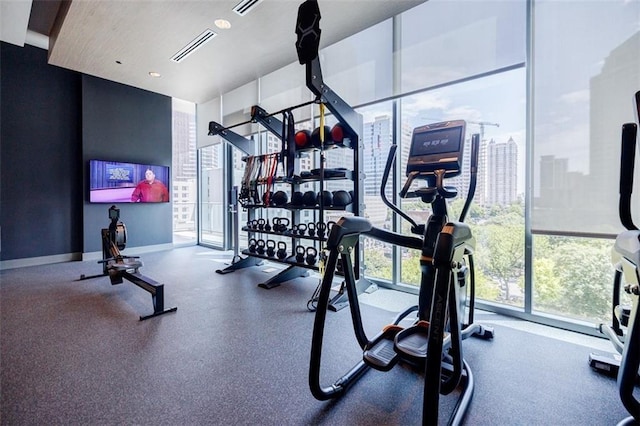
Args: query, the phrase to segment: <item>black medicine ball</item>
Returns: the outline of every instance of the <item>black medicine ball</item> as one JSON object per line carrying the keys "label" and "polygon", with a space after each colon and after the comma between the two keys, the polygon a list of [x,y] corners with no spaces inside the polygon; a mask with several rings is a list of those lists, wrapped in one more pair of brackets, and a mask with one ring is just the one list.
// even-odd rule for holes
{"label": "black medicine ball", "polygon": [[331,206],[333,201],[333,195],[330,191],[326,190],[323,191],[318,193],[317,200],[317,204],[319,205],[320,203],[321,198],[323,202],[323,206],[326,207]]}
{"label": "black medicine ball", "polygon": [[303,203],[305,206],[312,207],[316,205],[317,197],[315,192],[313,191],[308,191],[304,193],[303,198]]}
{"label": "black medicine ball", "polygon": [[351,195],[346,191],[342,190],[338,190],[333,193],[333,206],[338,207],[344,207],[348,205],[352,202]]}
{"label": "black medicine ball", "polygon": [[292,195],[292,197],[291,204],[295,206],[302,206],[304,203],[304,197],[302,192],[300,191],[295,191]]}
{"label": "black medicine ball", "polygon": [[[314,147],[320,148],[321,144],[320,137],[320,127],[316,127],[311,134],[311,141]],[[334,143],[331,134],[331,127],[324,125],[324,143],[327,145]]]}
{"label": "black medicine ball", "polygon": [[271,198],[273,205],[278,206],[284,206],[288,201],[288,196],[286,192],[280,190],[275,192]]}

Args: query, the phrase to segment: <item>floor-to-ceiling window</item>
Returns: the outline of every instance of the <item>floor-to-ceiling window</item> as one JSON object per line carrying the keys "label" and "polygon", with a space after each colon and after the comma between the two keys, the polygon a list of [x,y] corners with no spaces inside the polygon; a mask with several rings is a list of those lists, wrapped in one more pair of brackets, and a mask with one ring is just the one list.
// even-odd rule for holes
{"label": "floor-to-ceiling window", "polygon": [[194,244],[197,240],[196,226],[197,222],[197,177],[196,144],[196,104],[173,98],[172,103],[172,137],[173,141],[172,172],[171,180],[172,184],[173,226],[173,245]]}
{"label": "floor-to-ceiling window", "polygon": [[[467,121],[467,141],[475,132],[481,137],[480,167],[474,203],[467,218],[478,240],[476,258],[478,294],[483,307],[534,317],[577,319],[598,323],[609,314],[610,280],[609,253],[614,235],[621,230],[616,213],[619,129],[622,122],[634,120],[631,97],[640,87],[640,2],[619,0],[567,1],[548,0],[510,1],[460,1],[432,0],[322,50],[320,55],[325,82],[363,116],[361,167],[363,171],[364,214],[377,226],[408,233],[408,225],[380,203],[379,188],[389,145],[398,144],[398,163],[388,183],[386,194],[414,218],[424,222],[429,212],[420,202],[395,199],[403,183],[412,128],[423,124],[455,118]],[[304,68],[296,62],[259,79],[258,84],[226,94],[230,103],[218,117],[228,125],[248,119],[247,111],[253,101],[271,112],[311,100],[304,82]],[[383,285],[415,292],[420,277],[416,252],[367,240],[363,241],[365,274]],[[218,224],[203,215],[201,228],[221,229],[219,239],[226,233],[223,217],[228,214],[220,203],[215,208]],[[452,183],[460,189],[460,197],[451,203],[453,219],[459,212],[468,187],[468,173],[464,173]],[[294,111],[298,127],[305,123],[310,128],[317,126],[316,106]],[[200,162],[224,152],[220,146],[201,148]],[[269,150],[269,137],[260,135],[260,152]],[[265,132],[254,124],[249,133]]]}
{"label": "floor-to-ceiling window", "polygon": [[532,58],[532,158],[531,229],[533,233],[532,276],[533,309],[540,312],[596,322],[605,319],[610,313],[612,271],[610,257],[613,236],[622,230],[617,212],[620,147],[620,131],[622,123],[635,120],[632,99],[633,93],[640,89],[640,2],[619,0],[597,1],[574,1],[536,0],[533,7]]}
{"label": "floor-to-ceiling window", "polygon": [[[470,179],[470,165],[468,160],[471,136],[478,133],[480,142],[478,173],[473,205],[467,219],[477,239],[476,258],[476,295],[488,301],[518,306],[524,306],[524,247],[525,237],[524,214],[525,113],[524,106],[526,83],[526,73],[523,66],[513,69],[400,98],[401,109],[402,137],[400,141],[402,156],[401,173],[406,169],[410,140],[411,130],[423,124],[462,119],[466,121],[466,143],[462,174],[446,183],[458,189],[459,195],[450,204],[450,220],[455,220],[460,213],[469,189]],[[419,254],[410,252],[403,257],[401,278],[404,283],[416,285],[420,284]],[[402,209],[420,223],[425,223],[430,210],[421,201],[411,200],[401,200]],[[408,234],[410,226],[403,221],[402,231]]]}

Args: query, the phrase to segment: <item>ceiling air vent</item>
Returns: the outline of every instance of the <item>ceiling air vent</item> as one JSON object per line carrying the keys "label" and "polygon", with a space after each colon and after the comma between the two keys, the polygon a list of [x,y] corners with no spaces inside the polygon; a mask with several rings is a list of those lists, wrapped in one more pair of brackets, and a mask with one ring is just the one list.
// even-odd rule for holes
{"label": "ceiling air vent", "polygon": [[179,63],[206,43],[217,35],[213,30],[207,29],[188,44],[173,56],[171,60],[177,63]]}
{"label": "ceiling air vent", "polygon": [[263,0],[242,0],[241,2],[236,5],[233,9],[234,12],[241,16],[244,16],[252,10]]}

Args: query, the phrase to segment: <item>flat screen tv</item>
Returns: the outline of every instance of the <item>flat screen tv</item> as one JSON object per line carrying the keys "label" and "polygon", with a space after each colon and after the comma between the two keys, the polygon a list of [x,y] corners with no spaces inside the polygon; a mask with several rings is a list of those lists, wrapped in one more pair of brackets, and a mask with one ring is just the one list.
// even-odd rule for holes
{"label": "flat screen tv", "polygon": [[148,203],[169,202],[170,198],[169,186],[169,167],[165,166],[98,160],[89,160],[89,201],[93,203],[134,203],[139,202]]}

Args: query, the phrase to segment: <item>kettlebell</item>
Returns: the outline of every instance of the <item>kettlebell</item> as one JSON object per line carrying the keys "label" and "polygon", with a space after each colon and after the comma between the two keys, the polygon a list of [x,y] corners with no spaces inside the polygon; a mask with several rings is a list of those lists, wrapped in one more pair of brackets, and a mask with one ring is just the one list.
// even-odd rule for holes
{"label": "kettlebell", "polygon": [[256,245],[257,243],[255,239],[253,238],[251,238],[248,243],[249,245],[248,250],[249,248],[249,252],[254,253],[256,252]]}
{"label": "kettlebell", "polygon": [[253,230],[257,230],[258,228],[258,221],[259,220],[255,219],[251,221],[251,226]]}
{"label": "kettlebell", "polygon": [[306,253],[305,247],[304,247],[300,245],[296,247],[296,261],[299,263],[304,263],[305,259],[305,251]]}
{"label": "kettlebell", "polygon": [[279,224],[277,232],[279,232],[283,233],[287,231],[287,228],[290,222],[289,218],[285,217],[281,217],[283,218],[279,218]]}
{"label": "kettlebell", "polygon": [[316,233],[319,238],[323,238],[325,235],[326,230],[327,226],[324,222],[318,222],[316,225]]}
{"label": "kettlebell", "polygon": [[302,223],[297,225],[297,235],[302,236],[304,236],[308,228],[306,224]]}
{"label": "kettlebell", "polygon": [[311,222],[309,224],[308,222],[307,229],[308,235],[312,237],[315,236],[316,231],[316,227],[315,223]]}
{"label": "kettlebell", "polygon": [[267,219],[264,226],[264,231],[269,232],[270,232],[272,228],[269,222],[269,219]]}
{"label": "kettlebell", "polygon": [[337,272],[342,274],[344,272],[343,263],[341,258],[338,258],[336,265],[336,270]]}
{"label": "kettlebell", "polygon": [[303,202],[304,206],[311,207],[315,206],[317,201],[317,197],[315,192],[310,190],[310,191],[305,192],[303,196]]}
{"label": "kettlebell", "polygon": [[316,262],[317,255],[318,253],[316,248],[312,246],[308,246],[306,250],[306,263],[309,265],[314,265]]}
{"label": "kettlebell", "polygon": [[285,242],[281,241],[280,240],[277,244],[278,249],[276,253],[276,256],[281,260],[285,259],[287,256],[287,246]]}
{"label": "kettlebell", "polygon": [[258,239],[256,245],[256,252],[261,255],[264,255],[265,251],[265,248],[266,244],[264,240],[260,239]]}
{"label": "kettlebell", "polygon": [[257,227],[260,231],[264,230],[265,224],[266,223],[265,219],[262,218],[257,220]]}
{"label": "kettlebell", "polygon": [[274,240],[267,240],[265,246],[266,244],[266,252],[267,256],[272,257],[275,255],[276,243]]}

